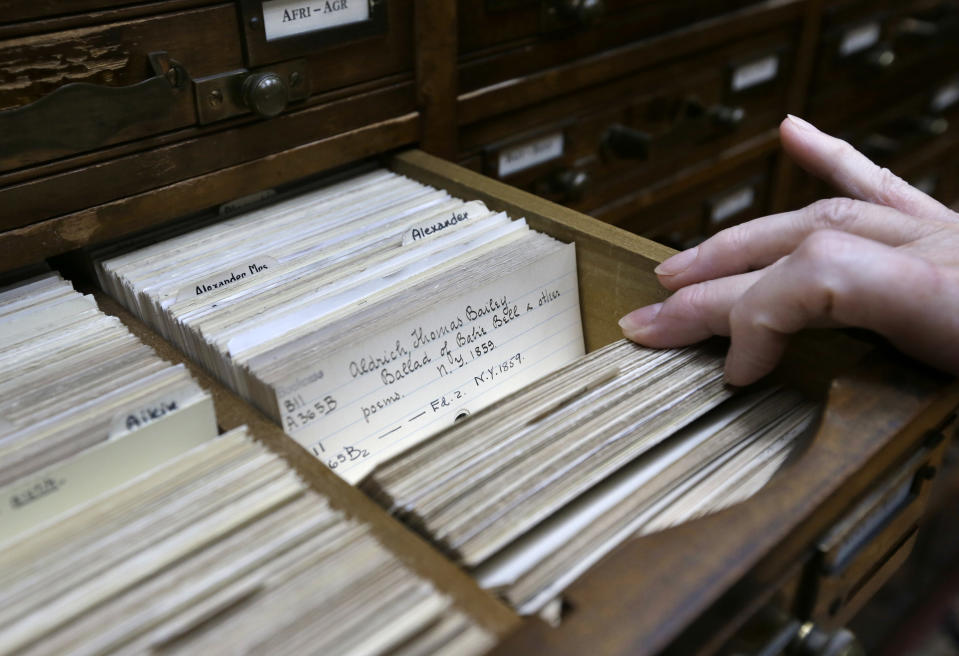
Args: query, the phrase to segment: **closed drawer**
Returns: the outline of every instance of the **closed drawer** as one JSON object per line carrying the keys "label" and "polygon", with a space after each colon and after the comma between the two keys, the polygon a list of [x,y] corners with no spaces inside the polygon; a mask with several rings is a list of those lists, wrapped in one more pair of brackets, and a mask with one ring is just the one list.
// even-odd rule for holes
{"label": "closed drawer", "polygon": [[810,115],[828,127],[834,127],[865,112],[881,111],[888,102],[919,92],[938,77],[952,71],[952,62],[959,51],[959,4],[954,0],[934,0],[930,2],[837,2],[830,5],[823,20],[822,33],[810,90]]}
{"label": "closed drawer", "polygon": [[679,191],[651,204],[644,204],[644,195],[638,194],[623,197],[593,211],[592,215],[599,219],[678,249],[691,247],[717,231],[738,223],[767,214],[769,209],[770,187],[774,158],[766,156],[716,176],[702,183],[683,187]]}
{"label": "closed drawer", "polygon": [[461,60],[460,90],[467,91],[487,86],[514,77],[531,73],[627,43],[656,36],[758,3],[754,0],[724,0],[720,1],[694,0],[679,3],[665,0],[460,0],[458,7]]}
{"label": "closed drawer", "polygon": [[796,29],[780,29],[613,83],[596,87],[464,128],[461,141],[463,162],[471,159],[486,173],[550,199],[587,212],[674,175],[686,168],[718,156],[722,151],[774,128],[785,114],[788,82],[794,66]]}
{"label": "closed drawer", "polygon": [[[332,0],[314,6],[282,0],[263,2],[218,3],[193,9],[146,15],[142,6],[108,9],[98,13],[30,21],[13,26],[21,36],[0,41],[0,172],[189,127],[208,125],[235,118],[254,120],[296,110],[322,100],[330,91],[381,79],[395,83],[397,74],[412,80],[411,3]],[[173,7],[173,3],[161,3],[154,11]],[[30,16],[33,12],[20,8],[20,15]]]}
{"label": "closed drawer", "polygon": [[[897,103],[886,106],[883,110],[855,122],[851,121],[838,134],[878,164],[888,168],[923,191],[945,203],[951,202],[955,197],[954,169],[950,168],[955,159],[955,151],[959,146],[959,79],[954,75],[947,75]],[[838,195],[837,191],[809,175],[800,173],[790,191],[792,207],[800,207],[817,199]]]}
{"label": "closed drawer", "polygon": [[911,552],[931,488],[930,482],[938,472],[947,443],[943,426],[928,432],[924,442],[908,458],[871,489],[817,544],[816,553],[808,572],[807,593],[811,595],[808,617],[819,626],[834,628],[844,625],[896,570]]}

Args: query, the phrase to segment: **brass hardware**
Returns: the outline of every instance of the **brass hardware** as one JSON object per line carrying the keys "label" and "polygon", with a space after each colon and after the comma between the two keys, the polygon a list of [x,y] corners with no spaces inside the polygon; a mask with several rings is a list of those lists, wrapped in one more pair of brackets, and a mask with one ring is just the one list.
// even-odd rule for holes
{"label": "brass hardware", "polygon": [[306,99],[310,92],[309,79],[305,60],[295,60],[276,64],[264,69],[253,70],[241,69],[202,78],[195,79],[197,112],[199,123],[205,124],[251,112],[263,118],[275,116],[282,112],[290,103]]}
{"label": "brass hardware", "polygon": [[223,100],[223,92],[219,89],[213,89],[208,96],[208,102],[211,108],[216,109],[222,104]]}
{"label": "brass hardware", "polygon": [[825,631],[808,621],[799,629],[793,642],[788,648],[786,653],[792,656],[865,656],[865,650],[852,632],[844,628],[831,632]]}
{"label": "brass hardware", "polygon": [[604,0],[541,0],[540,9],[540,31],[547,32],[575,27],[589,28],[600,23],[605,15],[606,6]]}
{"label": "brass hardware", "polygon": [[581,200],[591,184],[591,176],[586,172],[579,169],[570,169],[569,168],[559,170],[548,178],[547,183],[547,189],[549,193],[561,195],[564,201],[573,202]]}
{"label": "brass hardware", "polygon": [[115,87],[81,83],[73,83],[62,86],[43,98],[24,106],[0,112],[0,152],[24,154],[39,152],[52,155],[70,153],[99,147],[124,130],[142,123],[161,118],[172,110],[190,78],[184,67],[162,51],[150,53],[148,58],[154,77],[125,87]]}
{"label": "brass hardware", "polygon": [[863,54],[861,61],[870,69],[878,72],[889,69],[895,62],[897,58],[895,52],[888,46],[882,45],[871,49]]}
{"label": "brass hardware", "polygon": [[242,92],[243,102],[253,113],[262,118],[268,118],[278,115],[287,105],[289,98],[289,92],[286,82],[276,73],[269,71],[251,74],[243,81]]}
{"label": "brass hardware", "polygon": [[591,26],[599,23],[605,14],[605,0],[548,0],[546,10],[556,15],[558,19],[573,22],[583,26]]}
{"label": "brass hardware", "polygon": [[603,137],[602,148],[620,158],[645,160],[649,158],[651,144],[653,137],[649,134],[640,130],[619,124],[614,124],[607,129]]}
{"label": "brass hardware", "polygon": [[745,121],[746,113],[743,108],[724,105],[716,105],[708,110],[709,115],[717,125],[730,129],[736,129]]}

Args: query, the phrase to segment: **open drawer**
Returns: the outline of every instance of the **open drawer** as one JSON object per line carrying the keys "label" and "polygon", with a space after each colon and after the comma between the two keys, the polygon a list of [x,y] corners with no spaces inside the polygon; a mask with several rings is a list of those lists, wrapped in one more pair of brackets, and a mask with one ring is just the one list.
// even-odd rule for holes
{"label": "open drawer", "polygon": [[[840,333],[826,332],[798,339],[776,376],[826,404],[821,423],[806,450],[752,499],[708,517],[625,543],[580,577],[565,593],[568,611],[557,629],[533,618],[524,622],[436,550],[335,474],[259,412],[188,361],[195,376],[213,392],[221,429],[250,424],[253,434],[287,459],[308,482],[337,506],[372,525],[380,539],[406,563],[452,596],[467,613],[502,637],[499,653],[585,653],[676,654],[713,653],[783,586],[794,599],[806,594],[806,581],[793,582],[797,571],[815,558],[825,536],[888,479],[928,447],[927,432],[940,426],[959,400],[959,388],[940,374]],[[592,351],[621,337],[616,319],[635,307],[662,299],[665,295],[651,269],[673,250],[418,151],[407,151],[385,162],[396,172],[527,219],[534,228],[576,245],[582,315],[587,350]],[[101,307],[120,316],[165,358],[183,363],[186,359],[168,343],[107,298],[101,298]]]}

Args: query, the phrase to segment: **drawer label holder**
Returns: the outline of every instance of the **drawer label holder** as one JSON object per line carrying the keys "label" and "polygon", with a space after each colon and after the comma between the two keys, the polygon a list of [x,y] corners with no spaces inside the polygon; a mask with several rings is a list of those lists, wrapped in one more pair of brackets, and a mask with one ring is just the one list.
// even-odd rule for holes
{"label": "drawer label holder", "polygon": [[370,17],[370,8],[368,0],[269,0],[262,3],[263,22],[267,41],[367,21]]}
{"label": "drawer label holder", "polygon": [[325,48],[357,41],[371,37],[386,35],[388,31],[388,0],[239,0],[243,31],[246,65],[251,68],[318,54]]}
{"label": "drawer label holder", "polygon": [[515,145],[505,147],[500,150],[497,157],[497,173],[499,177],[504,177],[533,167],[562,156],[564,152],[564,136],[562,132],[555,132]]}

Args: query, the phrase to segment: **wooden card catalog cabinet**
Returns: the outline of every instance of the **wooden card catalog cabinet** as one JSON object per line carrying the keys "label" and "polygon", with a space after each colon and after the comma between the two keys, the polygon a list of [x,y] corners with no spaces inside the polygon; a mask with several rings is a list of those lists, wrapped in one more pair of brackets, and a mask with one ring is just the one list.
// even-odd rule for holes
{"label": "wooden card catalog cabinet", "polygon": [[755,0],[692,1],[674,2],[666,0],[524,0],[458,0],[460,19],[461,89],[465,91],[480,88],[515,76],[542,70],[563,62],[628,43],[659,36],[756,3]]}
{"label": "wooden card catalog cabinet", "polygon": [[[726,149],[759,140],[771,148],[776,140],[773,132],[786,111],[789,85],[794,73],[800,23],[783,19],[775,27],[664,62],[656,67],[466,126],[460,133],[461,161],[466,165],[547,198],[612,222],[637,210],[632,196],[640,194],[647,198],[654,188],[708,162],[721,160]],[[671,245],[686,243],[711,232],[745,214],[737,211],[729,220],[714,220],[666,239]],[[655,238],[676,232],[649,232],[654,226],[640,222],[627,228]],[[751,207],[766,208],[765,185]]]}
{"label": "wooden card catalog cabinet", "polygon": [[[588,352],[621,338],[616,320],[631,309],[665,298],[652,269],[678,247],[691,246],[722,227],[779,209],[776,198],[789,198],[789,182],[780,165],[776,127],[786,112],[820,111],[843,90],[843,74],[815,65],[817,47],[857,58],[892,35],[910,34],[907,60],[926,61],[935,48],[921,46],[925,20],[947,29],[953,0],[908,3],[789,0],[458,0],[159,0],[133,3],[117,0],[4,1],[0,26],[0,274],[23,278],[20,268],[49,264],[78,279],[79,251],[160,226],[201,223],[231,206],[262,203],[375,164],[527,220],[532,227],[576,246],[583,323]],[[215,393],[220,428],[246,424],[332,504],[371,526],[380,542],[502,640],[499,653],[715,654],[765,608],[779,604],[777,640],[813,621],[828,631],[851,615],[907,552],[925,499],[920,477],[940,456],[925,440],[958,403],[959,388],[933,371],[847,335],[829,332],[797,339],[777,375],[826,407],[811,443],[757,495],[740,506],[629,542],[597,563],[568,588],[560,627],[521,618],[426,541],[345,482],[247,403],[189,362],[198,379]],[[959,155],[950,129],[894,162],[946,200],[959,198]],[[956,123],[959,84],[940,70],[909,81],[923,92],[908,97],[908,111]],[[171,360],[187,360],[173,346],[100,295],[100,302]],[[900,105],[887,102],[884,115],[863,114],[862,128],[877,131]],[[446,160],[409,148],[418,144],[443,152]]]}
{"label": "wooden card catalog cabinet", "polygon": [[951,72],[951,63],[959,52],[959,3],[954,0],[936,0],[929,2],[836,2],[827,4],[811,87],[810,112],[813,120],[829,130],[861,113],[880,110],[885,103],[920,93],[938,77]]}

